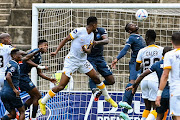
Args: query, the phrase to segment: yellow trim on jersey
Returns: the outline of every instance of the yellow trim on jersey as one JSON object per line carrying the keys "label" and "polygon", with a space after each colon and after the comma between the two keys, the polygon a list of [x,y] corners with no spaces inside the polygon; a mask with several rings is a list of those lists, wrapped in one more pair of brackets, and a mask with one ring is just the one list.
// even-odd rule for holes
{"label": "yellow trim on jersey", "polygon": [[0,45],[1,46],[3,47],[3,44],[1,42]]}
{"label": "yellow trim on jersey", "polygon": [[171,69],[171,66],[167,66],[162,69]]}
{"label": "yellow trim on jersey", "polygon": [[135,61],[138,63],[142,63],[142,61]]}
{"label": "yellow trim on jersey", "polygon": [[100,89],[104,89],[105,88],[105,84],[103,82],[103,85],[99,86],[96,86]]}
{"label": "yellow trim on jersey", "polygon": [[159,48],[157,45],[153,44],[146,47],[147,48],[151,47],[155,47]]}
{"label": "yellow trim on jersey", "polygon": [[177,48],[175,52],[180,50],[180,48]]}
{"label": "yellow trim on jersey", "polygon": [[70,34],[72,33],[69,34],[72,40],[74,39],[72,35]]}

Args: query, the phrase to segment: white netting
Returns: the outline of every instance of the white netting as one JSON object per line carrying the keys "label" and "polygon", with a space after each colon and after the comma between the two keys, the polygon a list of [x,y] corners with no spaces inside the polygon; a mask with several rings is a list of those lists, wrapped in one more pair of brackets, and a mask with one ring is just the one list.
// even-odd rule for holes
{"label": "white netting", "polygon": [[[172,46],[170,40],[173,32],[179,31],[180,27],[180,9],[147,9],[149,16],[146,21],[142,22],[137,21],[134,16],[137,9],[39,9],[38,24],[38,31],[39,39],[44,39],[48,40],[49,48],[49,52],[43,55],[42,65],[46,65],[51,67],[48,71],[44,71],[46,75],[50,77],[59,70],[62,70],[63,66],[64,59],[68,52],[70,48],[70,42],[66,43],[66,45],[61,49],[56,57],[51,57],[49,54],[50,52],[55,51],[61,40],[67,36],[74,28],[86,26],[86,19],[90,16],[96,16],[98,20],[98,27],[102,27],[106,29],[108,33],[109,40],[109,44],[104,46],[104,55],[106,62],[110,65],[112,61],[118,54],[123,47],[129,35],[125,32],[124,28],[127,23],[132,22],[137,24],[140,28],[139,32],[144,38],[145,32],[149,29],[153,29],[156,31],[157,35],[156,43],[161,46]],[[73,92],[64,92],[67,94],[59,93],[59,97],[57,96],[58,100],[56,102],[64,96],[69,99],[63,99],[68,103],[64,105],[64,108],[53,108],[62,110],[64,109],[70,112],[73,116],[69,115],[70,116],[65,115],[64,119],[71,119],[75,120],[77,118],[80,120],[82,119],[85,113],[79,112],[86,109],[91,95],[90,93],[83,92],[85,91],[89,91],[88,82],[88,78],[85,74],[81,74],[77,72],[73,74],[74,84]],[[118,62],[117,67],[119,69],[113,71],[115,79],[115,84],[111,86],[107,86],[108,90],[116,93],[112,94],[114,99],[118,102],[122,99],[122,94],[117,92],[124,91],[125,87],[129,80],[129,69],[130,51]],[[39,78],[38,83],[38,90],[49,90],[49,82]],[[94,115],[98,120],[111,120],[111,118],[103,119],[97,117],[97,105],[90,111],[90,119],[94,119]],[[114,116],[118,120],[117,113],[114,114],[103,114],[100,116]],[[141,101],[141,105],[142,103],[141,94],[136,96],[135,101]],[[132,113],[131,116],[136,117],[134,116],[140,117],[140,114]],[[73,106],[75,102],[78,103],[79,106]],[[76,99],[75,96],[80,96],[81,99]],[[141,112],[145,108],[139,107]],[[72,106],[69,108],[68,104],[72,104]],[[111,108],[107,108],[106,112],[107,111]],[[119,108],[117,111],[121,111]],[[84,104],[80,106],[79,104]],[[104,107],[106,106],[104,103]],[[103,78],[100,79],[103,80]]]}

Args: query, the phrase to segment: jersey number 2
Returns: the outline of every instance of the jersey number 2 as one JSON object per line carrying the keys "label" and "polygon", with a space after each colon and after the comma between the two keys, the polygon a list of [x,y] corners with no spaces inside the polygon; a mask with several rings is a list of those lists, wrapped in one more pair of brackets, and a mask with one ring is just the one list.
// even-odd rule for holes
{"label": "jersey number 2", "polygon": [[1,69],[4,65],[3,64],[3,56],[0,55],[0,67]]}
{"label": "jersey number 2", "polygon": [[[144,70],[148,69],[150,67],[151,61],[149,58],[145,58],[144,61]],[[154,58],[153,61],[153,65],[156,61],[157,62],[161,60],[158,58]]]}

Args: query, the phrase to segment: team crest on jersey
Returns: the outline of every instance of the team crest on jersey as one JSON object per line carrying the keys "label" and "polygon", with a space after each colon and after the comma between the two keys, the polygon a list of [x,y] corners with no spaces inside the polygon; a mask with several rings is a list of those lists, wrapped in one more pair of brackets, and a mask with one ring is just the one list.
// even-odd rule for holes
{"label": "team crest on jersey", "polygon": [[73,30],[73,33],[76,34],[77,33],[77,29]]}
{"label": "team crest on jersey", "polygon": [[15,67],[11,67],[10,70],[11,72],[15,72],[16,67],[15,69]]}
{"label": "team crest on jersey", "polygon": [[96,38],[99,39],[101,38],[101,35],[97,33]]}

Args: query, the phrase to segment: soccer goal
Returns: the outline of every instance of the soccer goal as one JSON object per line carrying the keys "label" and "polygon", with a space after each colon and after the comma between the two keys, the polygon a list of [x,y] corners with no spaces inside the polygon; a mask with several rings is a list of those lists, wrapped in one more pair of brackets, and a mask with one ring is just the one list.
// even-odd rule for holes
{"label": "soccer goal", "polygon": [[[38,39],[47,39],[49,46],[49,50],[47,54],[43,54],[42,64],[50,67],[49,71],[42,71],[47,75],[51,77],[58,71],[63,69],[63,65],[64,59],[68,52],[69,51],[71,42],[69,42],[61,49],[56,57],[52,57],[48,54],[55,50],[61,40],[67,36],[74,28],[86,26],[86,19],[90,16],[96,16],[98,20],[98,27],[102,27],[106,29],[108,33],[109,40],[109,44],[104,46],[104,55],[106,62],[110,65],[113,59],[118,55],[119,51],[123,48],[126,41],[129,35],[125,32],[124,28],[127,23],[132,22],[137,24],[140,28],[139,32],[144,38],[145,32],[149,29],[153,29],[156,31],[157,35],[156,43],[161,46],[172,46],[170,40],[173,32],[179,31],[180,27],[180,4],[133,4],[115,3],[117,4],[98,4],[96,3],[80,4],[71,3],[71,4],[56,3],[52,4],[48,3],[44,4],[37,4],[32,5],[32,49],[37,47]],[[115,109],[111,107],[110,104],[105,102],[103,96],[101,96],[99,101],[93,103],[88,113],[86,113],[91,97],[91,92],[88,86],[88,77],[83,74],[77,72],[73,74],[74,83],[74,87],[70,89],[60,92],[52,99],[50,99],[47,105],[47,113],[45,116],[39,115],[37,119],[64,120],[84,120],[85,114],[86,114],[88,120],[120,120],[119,113],[123,110],[120,108]],[[130,55],[131,51],[129,51],[124,58],[123,58],[118,62],[117,67],[119,69],[113,71],[116,83],[112,86],[107,86],[109,92],[112,98],[117,102],[121,101],[124,91],[125,87],[129,80],[129,68],[128,64],[130,59]],[[145,107],[143,101],[141,97],[141,92],[137,92],[132,105],[134,110],[129,111],[130,117],[135,120],[140,120],[143,111]],[[32,79],[37,86],[40,91],[44,94],[50,89],[50,83],[36,76],[36,69],[33,69],[31,75]],[[141,8],[146,9],[149,15],[146,21],[141,22],[136,20],[135,16],[135,12]],[[103,80],[102,76],[100,80]]]}

